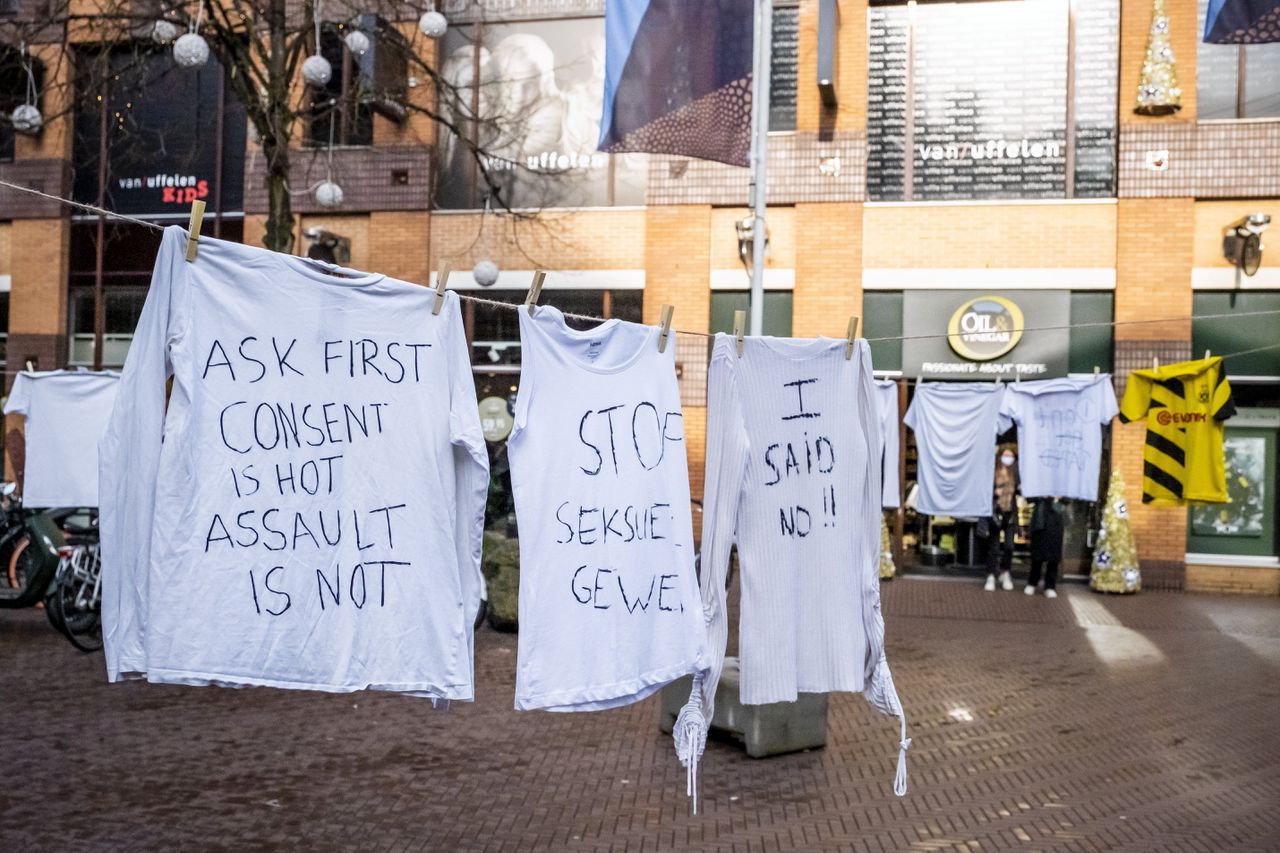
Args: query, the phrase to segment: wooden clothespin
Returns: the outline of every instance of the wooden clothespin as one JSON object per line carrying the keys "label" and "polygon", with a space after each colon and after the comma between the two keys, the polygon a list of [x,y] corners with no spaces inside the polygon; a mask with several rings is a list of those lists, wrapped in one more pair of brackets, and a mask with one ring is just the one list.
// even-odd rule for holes
{"label": "wooden clothespin", "polygon": [[845,351],[845,360],[851,360],[854,351],[859,322],[859,317],[855,315],[850,318],[847,333],[847,341]]}
{"label": "wooden clothespin", "polygon": [[1100,373],[1100,369],[1098,365],[1094,365],[1093,368],[1093,374],[1096,378]]}
{"label": "wooden clothespin", "polygon": [[658,348],[659,352],[665,352],[666,345],[670,334],[673,314],[674,309],[672,305],[664,304],[661,308],[660,332],[658,342]]}
{"label": "wooden clothespin", "polygon": [[34,366],[32,360],[26,360],[25,364],[27,372],[34,372]]}
{"label": "wooden clothespin", "polygon": [[1204,359],[1208,359],[1211,358],[1211,351],[1210,349],[1206,349],[1204,355]]}
{"label": "wooden clothespin", "polygon": [[546,274],[541,270],[536,270],[533,276],[532,283],[527,295],[525,304],[531,317],[534,314]]}
{"label": "wooden clothespin", "polygon": [[736,341],[736,352],[738,357],[742,357],[744,350],[744,339],[746,320],[746,310],[736,310],[734,313],[734,334]]}
{"label": "wooden clothespin", "polygon": [[1159,360],[1158,356],[1153,356],[1152,363],[1152,368],[1155,372],[1159,370]]}
{"label": "wooden clothespin", "polygon": [[202,200],[197,200],[192,203],[188,228],[188,238],[185,257],[187,262],[195,262],[198,250],[199,235],[206,207],[206,203]]}
{"label": "wooden clothespin", "polygon": [[437,280],[435,288],[435,298],[432,311],[433,315],[439,315],[444,303],[446,286],[451,269],[449,263],[445,261],[442,265],[437,275]]}

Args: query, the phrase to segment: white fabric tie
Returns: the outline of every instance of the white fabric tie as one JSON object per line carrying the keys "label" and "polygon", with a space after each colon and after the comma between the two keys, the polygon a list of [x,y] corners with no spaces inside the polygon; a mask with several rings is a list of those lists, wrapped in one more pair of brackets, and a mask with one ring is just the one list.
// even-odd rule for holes
{"label": "white fabric tie", "polygon": [[689,701],[683,706],[678,715],[673,728],[673,739],[678,758],[687,770],[686,795],[692,798],[692,814],[697,815],[697,774],[698,762],[704,751],[707,737],[708,724],[702,709],[702,695],[703,674],[698,672],[693,675],[693,686]]}
{"label": "white fabric tie", "polygon": [[900,742],[900,749],[894,783],[894,792],[896,796],[903,797],[907,792],[907,776],[906,757],[912,741],[906,734],[906,725],[905,714],[900,715],[902,738]]}

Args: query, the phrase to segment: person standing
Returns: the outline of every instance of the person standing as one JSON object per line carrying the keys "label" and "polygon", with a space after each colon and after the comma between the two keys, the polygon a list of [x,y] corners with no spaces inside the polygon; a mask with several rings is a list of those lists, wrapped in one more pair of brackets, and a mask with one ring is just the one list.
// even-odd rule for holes
{"label": "person standing", "polygon": [[987,555],[988,571],[984,589],[988,591],[995,591],[998,571],[1000,587],[1007,591],[1014,589],[1010,573],[1017,525],[1017,495],[1020,489],[1020,482],[1016,454],[1010,445],[999,449],[993,484],[992,517],[988,520]]}
{"label": "person standing", "polygon": [[1034,499],[1030,533],[1030,547],[1031,567],[1027,584],[1024,589],[1025,595],[1034,595],[1043,573],[1045,598],[1057,598],[1056,585],[1064,538],[1063,502],[1058,497]]}

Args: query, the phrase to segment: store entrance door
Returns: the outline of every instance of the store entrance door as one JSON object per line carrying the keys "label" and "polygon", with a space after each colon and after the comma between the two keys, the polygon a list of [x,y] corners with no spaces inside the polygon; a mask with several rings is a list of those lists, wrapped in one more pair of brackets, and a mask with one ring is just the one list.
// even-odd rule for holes
{"label": "store entrance door", "polygon": [[1229,503],[1190,507],[1188,522],[1188,552],[1253,557],[1274,557],[1277,553],[1276,529],[1277,455],[1277,437],[1280,432],[1280,409],[1242,409],[1226,424],[1224,448]]}

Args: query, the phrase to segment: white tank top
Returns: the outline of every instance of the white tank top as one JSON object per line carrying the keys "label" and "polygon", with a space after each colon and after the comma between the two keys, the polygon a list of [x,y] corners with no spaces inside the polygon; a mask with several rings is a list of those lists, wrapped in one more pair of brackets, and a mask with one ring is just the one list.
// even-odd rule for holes
{"label": "white tank top", "polygon": [[703,617],[696,576],[684,431],[674,364],[674,345],[658,352],[658,328],[610,320],[584,333],[568,328],[559,310],[543,306],[533,315],[520,310],[522,372],[509,451],[520,546],[519,640],[515,708],[570,711],[606,709],[639,701],[670,681],[708,666]]}

